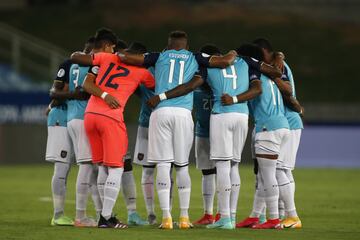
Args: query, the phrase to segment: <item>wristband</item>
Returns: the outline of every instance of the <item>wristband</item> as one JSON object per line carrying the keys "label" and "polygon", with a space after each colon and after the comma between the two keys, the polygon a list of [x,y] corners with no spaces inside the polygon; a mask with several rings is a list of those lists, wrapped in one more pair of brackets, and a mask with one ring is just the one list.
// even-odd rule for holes
{"label": "wristband", "polygon": [[105,97],[109,94],[107,92],[103,92],[101,95],[101,98],[104,99],[105,99]]}
{"label": "wristband", "polygon": [[167,98],[166,94],[164,93],[162,93],[158,95],[160,99],[160,101],[166,100]]}
{"label": "wristband", "polygon": [[238,103],[238,101],[237,96],[234,96],[232,97],[234,105],[236,103]]}

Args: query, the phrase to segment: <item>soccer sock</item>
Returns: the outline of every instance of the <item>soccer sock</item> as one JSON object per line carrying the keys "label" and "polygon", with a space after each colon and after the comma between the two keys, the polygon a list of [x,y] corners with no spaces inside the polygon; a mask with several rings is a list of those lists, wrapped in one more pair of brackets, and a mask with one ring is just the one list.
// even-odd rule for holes
{"label": "soccer sock", "polygon": [[265,193],[261,177],[259,171],[256,177],[256,191],[254,196],[253,207],[250,217],[255,218],[259,218],[260,216],[263,212],[265,208]]}
{"label": "soccer sock", "polygon": [[142,181],[141,179],[142,189],[146,206],[147,214],[149,215],[154,214],[155,205],[154,202],[154,174],[155,168],[145,167],[143,167],[142,172]]}
{"label": "soccer sock", "polygon": [[83,164],[79,164],[79,168],[76,183],[76,219],[80,220],[85,218],[86,216],[86,210],[88,199],[89,190],[91,173],[93,171],[92,166],[91,164],[87,163],[81,163]]}
{"label": "soccer sock", "polygon": [[280,201],[281,199],[284,203],[285,210],[287,218],[288,217],[297,217],[297,211],[296,213],[295,203],[291,182],[286,173],[286,171],[290,171],[291,170],[277,169],[277,178],[279,187],[280,197]]}
{"label": "soccer sock", "polygon": [[232,162],[231,165],[230,176],[231,182],[231,186],[230,205],[230,209],[231,217],[235,219],[236,217],[237,207],[240,189],[241,182],[238,165],[240,165],[238,163],[234,162]]}
{"label": "soccer sock", "polygon": [[66,182],[67,178],[70,168],[70,164],[66,163],[59,162],[55,162],[54,165],[54,173],[52,179],[52,191],[54,210],[54,218],[56,219],[63,215],[64,213],[65,198],[66,192]]}
{"label": "soccer sock", "polygon": [[133,174],[133,171],[127,171],[123,173],[122,178],[122,191],[126,204],[126,205],[128,212],[129,215],[135,212],[136,212],[136,186]]}
{"label": "soccer sock", "polygon": [[278,204],[279,208],[279,215],[280,219],[284,217],[285,217],[285,205],[283,200],[281,200],[281,188],[279,185],[279,200]]}
{"label": "soccer sock", "polygon": [[279,190],[276,177],[276,165],[277,161],[278,160],[274,159],[260,158],[259,156],[258,160],[259,168],[263,184],[264,184],[265,193],[265,197],[266,207],[269,214],[269,219],[279,219],[278,204],[279,194]]}
{"label": "soccer sock", "polygon": [[205,214],[209,214],[212,215],[213,213],[214,198],[216,189],[216,182],[215,177],[216,177],[215,173],[213,173],[207,174],[203,173],[202,178],[202,188],[203,202],[204,210]]}
{"label": "soccer sock", "polygon": [[97,186],[99,193],[102,204],[104,201],[104,189],[106,180],[108,176],[108,168],[106,166],[100,165],[98,167],[98,171]]}
{"label": "soccer sock", "polygon": [[95,208],[97,216],[97,220],[99,218],[102,210],[102,203],[98,189],[97,183],[98,171],[98,166],[96,165],[92,165],[92,170],[90,178],[90,189],[92,198]]}
{"label": "soccer sock", "polygon": [[160,207],[163,213],[163,218],[166,218],[171,217],[170,208],[170,187],[171,183],[170,176],[170,172],[171,164],[169,163],[159,163],[161,164],[157,164],[156,169],[157,167],[157,175],[156,179],[157,189],[159,200]]}
{"label": "soccer sock", "polygon": [[231,165],[230,161],[224,161],[218,160],[220,161],[216,161],[217,177],[217,188],[218,194],[219,210],[219,214],[220,212],[222,218],[225,218],[230,217],[230,202],[231,186],[230,171]]}
{"label": "soccer sock", "polygon": [[292,172],[292,170],[286,170],[286,174],[290,182],[290,183],[292,198],[295,199],[295,183],[294,178]]}
{"label": "soccer sock", "polygon": [[173,200],[173,195],[174,183],[173,170],[173,166],[172,164],[170,171],[170,182],[171,180],[170,189],[170,196],[169,201],[170,211],[172,210]]}
{"label": "soccer sock", "polygon": [[120,190],[123,171],[123,168],[114,168],[108,167],[108,176],[105,183],[104,192],[104,197],[102,213],[101,213],[104,218],[108,220],[111,216],[112,215],[113,207],[114,207]]}
{"label": "soccer sock", "polygon": [[188,217],[188,211],[190,203],[191,183],[190,174],[189,176],[188,166],[185,166],[181,167],[176,167],[176,180],[178,188],[179,200],[180,213],[180,217]]}

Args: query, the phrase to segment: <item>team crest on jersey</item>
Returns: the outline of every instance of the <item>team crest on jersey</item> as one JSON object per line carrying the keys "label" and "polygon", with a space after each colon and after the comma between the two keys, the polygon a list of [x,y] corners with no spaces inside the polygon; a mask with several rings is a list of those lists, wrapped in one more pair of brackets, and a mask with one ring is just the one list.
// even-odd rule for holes
{"label": "team crest on jersey", "polygon": [[67,151],[63,150],[62,150],[60,155],[62,158],[66,158],[67,154]]}
{"label": "team crest on jersey", "polygon": [[257,79],[258,78],[257,75],[254,74],[250,76],[250,80]]}
{"label": "team crest on jersey", "polygon": [[138,153],[138,156],[137,157],[139,161],[142,161],[144,158],[144,154],[142,153]]}
{"label": "team crest on jersey", "polygon": [[93,66],[91,70],[93,72],[91,73],[98,74],[99,70],[99,67],[97,66]]}
{"label": "team crest on jersey", "polygon": [[60,68],[57,74],[57,78],[58,76],[59,78],[64,76],[65,75],[65,71],[62,67],[61,70]]}

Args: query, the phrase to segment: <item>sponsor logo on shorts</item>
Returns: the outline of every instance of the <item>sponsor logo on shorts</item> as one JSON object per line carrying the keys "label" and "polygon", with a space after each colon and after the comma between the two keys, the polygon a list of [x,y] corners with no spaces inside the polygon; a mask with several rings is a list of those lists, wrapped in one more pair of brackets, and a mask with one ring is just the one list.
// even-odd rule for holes
{"label": "sponsor logo on shorts", "polygon": [[64,150],[60,152],[62,153],[60,154],[62,158],[66,158],[67,154],[67,151]]}
{"label": "sponsor logo on shorts", "polygon": [[138,153],[138,156],[137,157],[139,161],[142,161],[144,158],[144,154],[142,153]]}

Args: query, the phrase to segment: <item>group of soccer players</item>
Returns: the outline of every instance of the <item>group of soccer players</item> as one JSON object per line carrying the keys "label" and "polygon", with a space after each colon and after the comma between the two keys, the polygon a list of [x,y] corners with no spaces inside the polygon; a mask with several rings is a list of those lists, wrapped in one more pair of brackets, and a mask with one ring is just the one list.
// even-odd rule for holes
{"label": "group of soccer players", "polygon": [[[167,47],[161,52],[148,52],[145,46],[135,41],[129,46],[108,29],[100,29],[86,43],[83,51],[73,53],[70,58],[60,65],[57,75],[50,93],[52,100],[48,109],[48,135],[46,160],[54,163],[54,174],[52,180],[54,213],[51,225],[73,225],[79,227],[124,228],[130,225],[141,225],[156,224],[154,197],[154,184],[158,195],[160,208],[162,212],[161,229],[173,229],[172,208],[172,189],[176,184],[178,190],[180,215],[177,225],[181,230],[193,227],[188,214],[190,204],[191,182],[188,168],[190,151],[192,147],[195,132],[195,148],[196,166],[202,173],[202,188],[204,215],[194,223],[209,228],[231,229],[247,227],[255,229],[296,228],[303,227],[295,209],[295,184],[292,172],[295,166],[296,155],[303,126],[301,119],[303,108],[296,99],[294,82],[290,67],[284,62],[284,53],[274,52],[268,40],[260,38],[224,54],[214,45],[205,45],[196,53],[189,51],[187,34],[181,30],[169,33]],[[252,137],[252,146],[256,178],[256,189],[252,211],[249,217],[236,224],[236,214],[240,189],[239,165],[248,130],[249,114],[255,122]],[[133,162],[128,151],[128,139],[123,114],[127,100],[134,93],[141,97],[141,109]],[[64,215],[64,209],[67,177],[74,156],[79,167],[76,185],[76,216],[74,221]],[[132,162],[142,166],[142,176],[141,183],[147,211],[147,220],[141,219],[136,209],[136,186],[132,170]],[[123,193],[128,211],[128,220],[126,224],[117,219],[113,211],[120,189]],[[97,213],[96,220],[86,215],[87,204],[90,193]],[[215,192],[217,196],[217,215],[213,215]],[[192,115],[193,106],[195,111],[195,131]],[[173,172],[177,173],[175,184],[172,178]]]}

